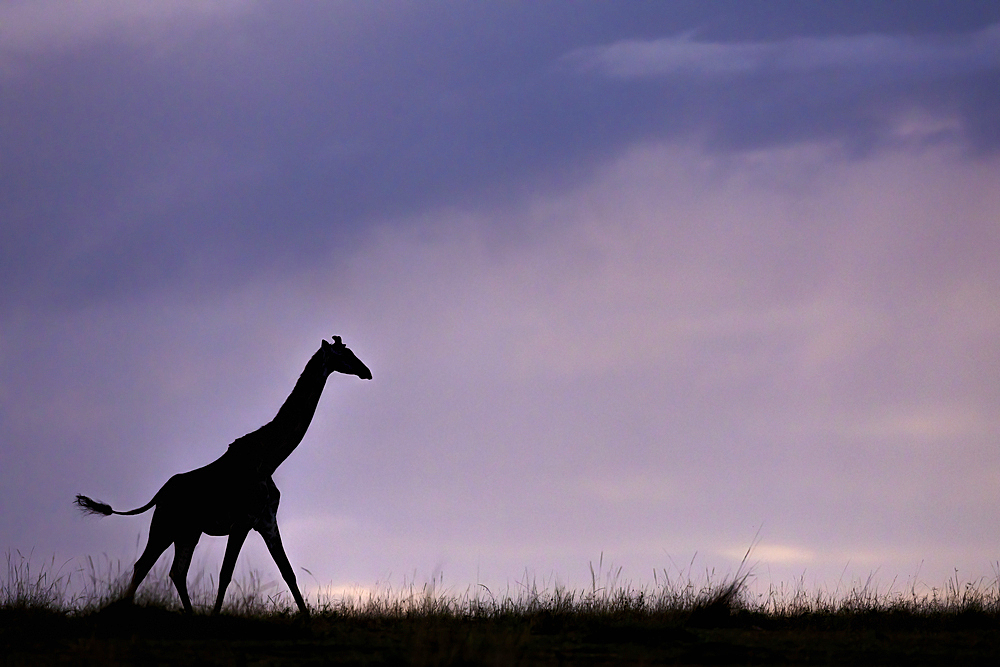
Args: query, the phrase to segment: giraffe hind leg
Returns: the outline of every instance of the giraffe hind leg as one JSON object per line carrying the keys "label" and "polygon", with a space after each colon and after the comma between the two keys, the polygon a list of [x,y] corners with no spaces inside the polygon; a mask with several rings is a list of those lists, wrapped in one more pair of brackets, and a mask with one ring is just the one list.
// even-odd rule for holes
{"label": "giraffe hind leg", "polygon": [[172,542],[168,533],[154,515],[153,521],[151,523],[150,532],[146,547],[134,566],[131,582],[124,596],[126,601],[133,601],[138,588],[156,561]]}

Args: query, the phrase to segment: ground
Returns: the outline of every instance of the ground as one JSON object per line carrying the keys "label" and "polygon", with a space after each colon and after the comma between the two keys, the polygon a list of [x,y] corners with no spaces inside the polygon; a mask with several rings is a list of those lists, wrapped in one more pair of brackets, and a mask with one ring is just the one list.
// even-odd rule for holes
{"label": "ground", "polygon": [[389,664],[448,665],[453,664],[512,665],[706,664],[720,665],[815,664],[997,664],[1000,657],[1000,622],[994,614],[974,613],[933,617],[889,613],[778,618],[760,614],[736,613],[711,617],[642,614],[622,617],[574,612],[563,614],[546,611],[475,617],[446,614],[418,614],[390,617],[325,613],[305,620],[289,613],[258,617],[187,615],[160,607],[111,606],[100,611],[77,615],[41,610],[0,609],[0,647],[4,665],[90,664],[103,665],[207,664],[212,665]]}

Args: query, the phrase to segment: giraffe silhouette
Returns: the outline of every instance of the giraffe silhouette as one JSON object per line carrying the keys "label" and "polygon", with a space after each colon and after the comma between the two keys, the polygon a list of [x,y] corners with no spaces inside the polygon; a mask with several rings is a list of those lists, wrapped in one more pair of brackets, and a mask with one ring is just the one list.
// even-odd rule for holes
{"label": "giraffe silhouette", "polygon": [[297,586],[295,575],[282,546],[276,518],[280,494],[272,478],[273,473],[302,440],[313,417],[328,376],[335,371],[371,380],[371,372],[339,338],[334,335],[332,344],[324,340],[307,364],[292,391],[272,421],[255,431],[235,440],[221,457],[206,466],[171,477],[146,505],[129,511],[115,511],[111,506],[78,494],[75,503],[86,513],[102,515],[133,515],[142,513],[155,506],[146,547],[134,566],[133,576],[123,599],[133,600],[138,587],[160,555],[173,543],[175,551],[170,574],[186,612],[192,611],[186,584],[186,577],[194,550],[202,534],[229,537],[219,579],[219,588],[212,614],[219,613],[240,551],[250,530],[255,530],[260,534],[303,615],[308,616],[308,610]]}

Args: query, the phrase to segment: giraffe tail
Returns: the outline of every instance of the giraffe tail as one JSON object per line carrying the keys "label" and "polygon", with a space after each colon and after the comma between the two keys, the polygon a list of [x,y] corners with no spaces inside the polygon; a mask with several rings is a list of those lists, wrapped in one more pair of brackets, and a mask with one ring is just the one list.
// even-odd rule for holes
{"label": "giraffe tail", "polygon": [[114,514],[123,515],[133,515],[143,513],[155,505],[156,501],[156,496],[144,506],[133,510],[125,511],[116,511],[109,505],[82,495],[77,494],[75,503],[82,512],[89,514],[93,514],[107,516]]}

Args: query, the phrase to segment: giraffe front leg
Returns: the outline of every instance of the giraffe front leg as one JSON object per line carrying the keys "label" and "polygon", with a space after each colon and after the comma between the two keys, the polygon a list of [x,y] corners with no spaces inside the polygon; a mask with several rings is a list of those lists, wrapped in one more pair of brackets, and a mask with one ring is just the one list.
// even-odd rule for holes
{"label": "giraffe front leg", "polygon": [[295,574],[283,548],[275,517],[264,526],[256,528],[262,537],[284,580],[288,586],[302,615],[308,618],[309,612],[304,600],[297,586]]}
{"label": "giraffe front leg", "polygon": [[237,558],[249,532],[249,528],[245,529],[235,529],[230,534],[219,579],[219,588],[215,605],[213,609],[213,614],[219,614],[221,610],[226,591],[231,581]]}

